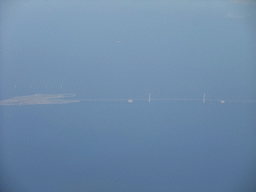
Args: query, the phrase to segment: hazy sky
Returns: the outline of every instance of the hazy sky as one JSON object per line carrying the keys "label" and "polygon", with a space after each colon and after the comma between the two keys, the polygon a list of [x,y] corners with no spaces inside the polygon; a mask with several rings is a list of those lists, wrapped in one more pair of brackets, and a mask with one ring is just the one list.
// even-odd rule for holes
{"label": "hazy sky", "polygon": [[4,98],[12,96],[32,93],[63,92],[74,92],[83,98],[108,98],[145,97],[150,91],[154,97],[201,97],[204,92],[210,97],[238,98],[255,97],[255,22],[254,1],[248,1],[108,1],[9,1],[1,4],[1,78],[2,90],[1,94]]}

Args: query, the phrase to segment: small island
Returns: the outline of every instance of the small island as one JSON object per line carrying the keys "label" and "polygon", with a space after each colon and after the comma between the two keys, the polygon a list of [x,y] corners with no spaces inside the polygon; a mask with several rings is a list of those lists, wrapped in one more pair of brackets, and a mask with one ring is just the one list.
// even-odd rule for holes
{"label": "small island", "polygon": [[64,99],[65,98],[74,97],[77,95],[70,93],[66,94],[37,94],[25,96],[21,96],[15,97],[8,99],[0,101],[0,105],[30,105],[47,104],[65,104],[69,103],[80,102],[80,100]]}

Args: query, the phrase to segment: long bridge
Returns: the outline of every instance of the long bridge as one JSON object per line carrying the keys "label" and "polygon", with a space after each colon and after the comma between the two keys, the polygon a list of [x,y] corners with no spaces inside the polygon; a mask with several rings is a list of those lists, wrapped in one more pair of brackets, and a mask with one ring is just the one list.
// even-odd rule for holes
{"label": "long bridge", "polygon": [[20,96],[0,101],[0,105],[28,105],[49,104],[64,104],[82,102],[105,102],[110,101],[114,102],[116,101],[123,102],[127,102],[131,103],[141,101],[149,102],[160,101],[202,101],[203,103],[208,102],[217,102],[224,103],[229,102],[256,103],[256,100],[233,100],[211,99],[207,99],[205,94],[204,93],[203,98],[197,98],[199,99],[193,98],[152,98],[150,92],[148,98],[138,98],[133,99],[129,98],[123,99],[83,99],[77,100],[79,99],[73,99],[76,95],[72,93],[67,93],[69,94],[37,94],[25,96]]}

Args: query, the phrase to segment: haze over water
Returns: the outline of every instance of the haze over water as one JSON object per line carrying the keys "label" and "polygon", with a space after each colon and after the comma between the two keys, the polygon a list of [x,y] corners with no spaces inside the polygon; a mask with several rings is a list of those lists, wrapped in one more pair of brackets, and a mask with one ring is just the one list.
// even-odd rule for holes
{"label": "haze over water", "polygon": [[[78,100],[95,99],[147,99],[151,92],[151,101],[117,102],[82,102],[60,105],[0,106],[1,177],[0,190],[21,191],[216,191],[252,191],[256,188],[253,183],[255,176],[255,103],[231,102],[211,102],[207,99],[240,100],[255,100],[255,53],[256,49],[255,26],[255,3],[251,1],[196,1],[192,2],[156,1],[63,1],[18,1],[1,3],[1,73],[0,101],[14,97],[37,94],[58,94],[75,93]],[[202,99],[199,101],[165,101],[152,99],[179,98]],[[206,102],[202,101],[206,92]]]}

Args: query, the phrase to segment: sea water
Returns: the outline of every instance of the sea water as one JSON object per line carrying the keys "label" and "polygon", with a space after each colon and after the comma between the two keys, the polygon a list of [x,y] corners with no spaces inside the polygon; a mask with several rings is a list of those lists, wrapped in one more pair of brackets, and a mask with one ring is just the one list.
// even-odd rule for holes
{"label": "sea water", "polygon": [[126,102],[112,101],[110,102],[83,102],[71,104],[59,105],[1,106],[1,154],[3,186],[14,191],[115,191],[192,191],[231,191],[249,189],[247,184],[253,182],[253,171],[255,167],[255,104],[245,103],[205,103],[197,101],[153,101],[149,103],[144,101]]}

